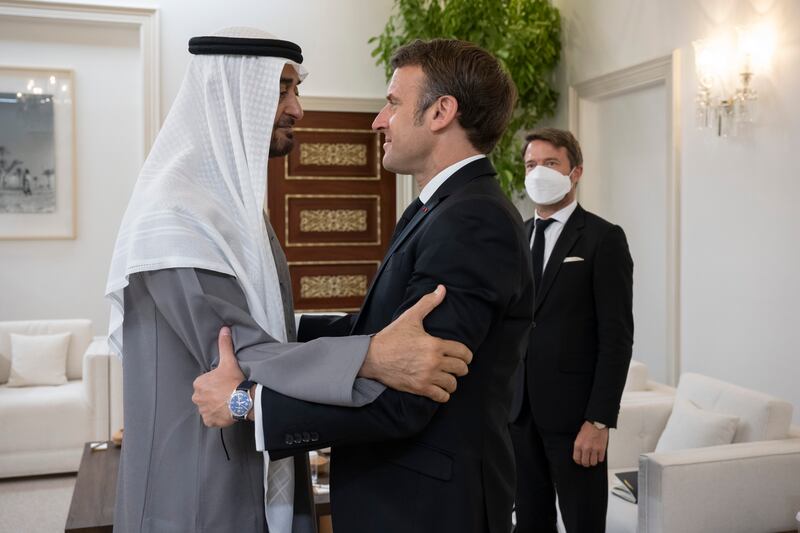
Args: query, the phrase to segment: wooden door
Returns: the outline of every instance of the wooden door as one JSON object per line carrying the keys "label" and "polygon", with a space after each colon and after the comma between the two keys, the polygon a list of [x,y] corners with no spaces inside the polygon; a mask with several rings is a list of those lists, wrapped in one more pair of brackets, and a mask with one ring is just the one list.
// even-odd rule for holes
{"label": "wooden door", "polygon": [[386,250],[396,221],[395,206],[396,177],[382,168],[382,135],[371,131],[374,113],[324,112],[307,111],[294,129],[295,146],[287,157],[270,159],[268,205],[271,222],[286,253],[291,274],[295,309],[299,312],[324,311],[354,311],[359,309]]}

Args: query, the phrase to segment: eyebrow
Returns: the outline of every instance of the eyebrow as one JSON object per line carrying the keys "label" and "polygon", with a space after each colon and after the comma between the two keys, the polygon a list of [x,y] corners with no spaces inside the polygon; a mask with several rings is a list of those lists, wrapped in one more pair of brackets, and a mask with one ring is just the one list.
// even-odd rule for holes
{"label": "eyebrow", "polygon": [[[553,162],[560,163],[560,158],[551,157],[550,158],[546,158],[543,162],[543,164],[550,162]],[[539,164],[533,159],[528,159],[530,160],[525,160],[524,163],[525,165],[532,164]]]}
{"label": "eyebrow", "polygon": [[[291,78],[280,78],[280,84],[283,85],[290,85],[295,82],[295,79]],[[303,82],[301,80],[297,80],[295,84],[299,85]]]}

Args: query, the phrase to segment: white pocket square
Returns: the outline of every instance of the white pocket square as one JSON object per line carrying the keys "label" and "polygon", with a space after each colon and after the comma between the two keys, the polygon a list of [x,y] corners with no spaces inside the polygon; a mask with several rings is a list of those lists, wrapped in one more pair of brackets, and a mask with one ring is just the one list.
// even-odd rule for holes
{"label": "white pocket square", "polygon": [[566,263],[573,262],[577,262],[584,261],[584,258],[575,256],[571,257],[566,257],[563,262]]}

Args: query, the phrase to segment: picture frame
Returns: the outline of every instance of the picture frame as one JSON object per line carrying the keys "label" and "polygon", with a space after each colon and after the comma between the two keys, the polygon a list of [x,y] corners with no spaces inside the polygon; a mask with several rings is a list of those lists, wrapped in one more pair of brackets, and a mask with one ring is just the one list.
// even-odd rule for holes
{"label": "picture frame", "polygon": [[30,67],[0,66],[0,240],[19,239],[74,239],[76,235],[75,106],[73,71],[67,69]]}

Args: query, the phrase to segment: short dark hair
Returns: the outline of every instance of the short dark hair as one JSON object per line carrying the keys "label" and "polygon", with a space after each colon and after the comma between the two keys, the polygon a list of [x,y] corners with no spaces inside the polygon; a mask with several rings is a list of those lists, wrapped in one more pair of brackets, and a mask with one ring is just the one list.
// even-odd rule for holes
{"label": "short dark hair", "polygon": [[525,142],[522,149],[522,155],[523,159],[530,143],[535,140],[539,140],[547,142],[558,148],[562,147],[566,149],[571,167],[573,168],[583,164],[582,152],[579,143],[572,133],[568,131],[555,128],[538,128],[529,133],[525,138]]}
{"label": "short dark hair", "polygon": [[458,103],[458,121],[474,148],[484,153],[491,152],[507,128],[515,105],[517,92],[513,81],[495,57],[481,47],[469,42],[451,39],[434,39],[428,41],[416,40],[397,49],[392,56],[391,65],[395,69],[407,66],[420,66],[426,78],[417,105],[416,115],[419,122],[423,114],[440,97],[448,95],[454,97]]}

